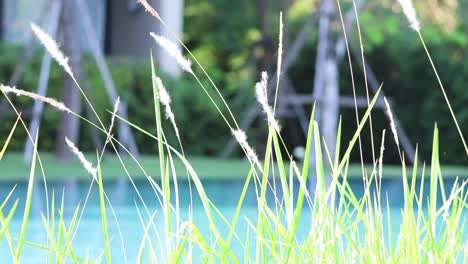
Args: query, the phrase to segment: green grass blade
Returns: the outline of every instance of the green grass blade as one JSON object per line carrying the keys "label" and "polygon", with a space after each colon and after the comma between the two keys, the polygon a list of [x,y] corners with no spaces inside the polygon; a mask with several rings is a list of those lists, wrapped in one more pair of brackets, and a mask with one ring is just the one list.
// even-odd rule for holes
{"label": "green grass blade", "polygon": [[431,227],[431,234],[434,240],[435,238],[435,230],[436,232],[435,222],[437,207],[437,201],[438,183],[439,149],[439,140],[437,124],[434,128],[434,132],[433,141],[431,163],[430,182],[430,186],[429,209],[429,219]]}
{"label": "green grass blade", "polygon": [[107,223],[106,207],[104,195],[104,189],[100,164],[97,165],[98,173],[98,183],[100,206],[102,227],[103,231],[104,245],[105,243],[106,260],[108,264],[112,263],[109,238]]}
{"label": "green grass blade", "polygon": [[[279,172],[284,202],[286,206],[286,211],[288,218],[288,222],[291,215],[292,218],[293,208],[293,203],[292,194],[290,190],[290,187],[289,180],[293,180],[287,178],[287,175],[283,158],[281,151],[280,142],[279,144],[278,135],[274,132],[272,133],[273,139],[274,153],[275,153],[277,165],[278,165]],[[293,177],[292,173],[290,176]]]}
{"label": "green grass blade", "polygon": [[11,196],[15,190],[17,186],[16,184],[12,189],[4,199],[4,200],[0,206],[0,212],[9,200],[11,197]]}
{"label": "green grass blade", "polygon": [[[301,175],[297,175],[302,178],[301,182],[303,182],[307,187],[307,181],[309,172],[310,164],[310,157],[312,148],[313,138],[314,125],[315,107],[315,103],[314,105],[310,117],[307,138],[306,146],[305,151],[304,161]],[[293,218],[293,222],[286,241],[292,243],[296,235],[298,227],[299,221],[302,211],[303,203],[306,191],[303,188],[299,188],[299,191],[297,199],[296,206]],[[285,262],[289,264],[292,249],[288,248],[286,252],[285,258]]]}
{"label": "green grass blade", "polygon": [[319,199],[321,202],[325,202],[323,191],[324,193],[326,189],[325,182],[325,174],[323,164],[322,148],[320,134],[318,126],[318,124],[315,120],[314,132],[315,152],[316,185],[315,188],[315,193],[316,203]]}
{"label": "green grass blade", "polygon": [[10,210],[9,214],[8,214],[6,219],[3,219],[3,214],[2,217],[1,222],[2,226],[0,230],[0,241],[2,240],[4,235],[8,232],[8,227],[11,220],[14,214],[18,204],[18,200],[15,202]]}
{"label": "green grass blade", "polygon": [[[60,249],[56,251],[58,252],[62,250],[62,238],[63,240],[65,230],[62,227],[61,222],[64,222],[64,213],[63,215],[64,209],[64,203],[65,195],[65,191],[63,188],[62,193],[61,204],[60,208],[58,212],[59,215],[58,224],[57,245],[58,249]],[[58,255],[57,256],[57,262],[64,262],[63,257],[64,256]]]}
{"label": "green grass blade", "polygon": [[[60,254],[60,250],[55,242],[54,233],[54,226],[51,226],[47,221],[46,217],[41,213],[41,219],[44,227],[47,234],[47,242],[48,258],[48,262],[46,263],[52,263],[52,259],[54,252],[56,255]],[[59,259],[57,256],[57,261],[58,263]]]}
{"label": "green grass blade", "polygon": [[7,148],[12,137],[19,121],[20,121],[21,116],[21,112],[20,114],[17,118],[5,142],[1,151],[0,152],[0,159],[1,161],[3,157],[5,152],[6,152]]}
{"label": "green grass blade", "polygon": [[[167,166],[166,162],[166,158],[164,148],[164,143],[163,139],[165,138],[163,133],[161,117],[161,111],[159,99],[159,93],[157,81],[156,82],[157,77],[155,71],[154,63],[152,53],[151,56],[151,72],[153,93],[154,109],[156,125],[157,133],[157,137],[162,140],[158,140],[158,148],[160,168],[161,181],[163,188],[163,206],[166,228],[165,226],[167,238],[169,239],[169,235],[171,232],[171,224],[170,199],[171,193],[170,189],[168,164]],[[171,243],[168,243],[169,247]],[[170,248],[167,250],[171,251]]]}
{"label": "green grass blade", "polygon": [[[4,206],[5,206],[8,201],[16,188],[16,184],[7,196],[4,201],[0,207],[0,223],[2,224],[2,230],[3,230],[0,235],[0,240],[1,242],[3,236],[5,236],[7,241],[10,252],[14,260],[15,253],[15,250],[13,242],[8,228],[8,224],[10,220],[5,219],[5,218],[2,211]],[[15,200],[15,204],[18,202],[16,201]],[[15,208],[17,206],[16,205],[14,205]],[[10,213],[12,212],[10,209]]]}
{"label": "green grass blade", "polygon": [[437,80],[440,88],[441,88],[442,93],[447,105],[456,128],[461,140],[465,150],[466,155],[468,156],[468,147],[465,140],[463,133],[458,123],[457,119],[447,95],[443,84],[431,56],[423,37],[420,31],[418,31],[418,35],[420,39],[424,49]]}
{"label": "green grass blade", "polygon": [[[68,251],[67,251],[70,257],[73,261],[73,263],[78,263],[78,260],[73,251],[72,243],[71,242],[70,237],[70,233],[67,232],[67,229],[64,222],[63,221],[59,223],[59,224],[64,231],[64,236],[65,244],[68,249]],[[61,212],[62,214],[65,212]],[[108,263],[110,263],[109,261]]]}
{"label": "green grass blade", "polygon": [[74,213],[70,222],[69,227],[67,231],[69,234],[73,234],[73,231],[75,227],[78,216],[80,209],[80,204],[79,202],[74,211]]}
{"label": "green grass blade", "polygon": [[29,175],[28,187],[26,196],[26,200],[23,219],[20,234],[19,240],[15,255],[15,263],[19,263],[19,258],[20,258],[25,239],[26,231],[27,224],[28,224],[31,207],[32,197],[34,187],[36,162],[38,153],[37,154],[38,136],[35,139],[33,155],[31,163],[30,176]]}
{"label": "green grass blade", "polygon": [[248,174],[245,182],[239,199],[236,208],[233,219],[231,222],[231,226],[233,227],[230,231],[226,240],[227,247],[228,245],[229,247],[233,234],[234,236],[234,228],[236,225],[244,199],[247,192],[248,187],[255,169],[255,165],[253,163],[252,166]]}
{"label": "green grass blade", "polygon": [[[49,245],[49,240],[55,247],[55,244],[53,243],[54,239],[55,227],[55,193],[53,189],[51,199],[51,208],[49,222],[46,221],[47,226],[46,229],[49,232],[49,229],[53,231],[50,232],[52,235],[49,235],[49,239],[48,240],[47,245]],[[48,263],[52,263],[53,253],[53,252],[51,249],[49,252],[48,259]]]}
{"label": "green grass blade", "polygon": [[[150,228],[153,224],[153,220],[156,214],[156,212],[154,212],[151,216],[150,220],[148,222],[145,226],[144,228],[144,232],[142,240],[139,247],[137,259],[137,263],[144,263],[143,261],[145,245],[145,241],[147,240],[151,242],[151,238],[149,237],[148,232]],[[142,221],[142,219],[141,215],[138,210],[138,214],[141,221]],[[152,245],[151,248],[153,248]]]}

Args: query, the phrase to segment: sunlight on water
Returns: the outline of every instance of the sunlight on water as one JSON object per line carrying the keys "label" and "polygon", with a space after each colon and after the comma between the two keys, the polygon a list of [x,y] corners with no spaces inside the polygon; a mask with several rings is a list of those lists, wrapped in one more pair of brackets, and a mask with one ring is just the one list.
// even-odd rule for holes
{"label": "sunlight on water", "polygon": [[[109,233],[111,240],[112,257],[115,263],[125,263],[125,256],[129,263],[135,263],[144,233],[144,228],[141,223],[136,210],[135,203],[139,206],[140,211],[143,215],[146,224],[149,219],[134,192],[129,188],[122,188],[122,183],[118,184],[108,184],[109,193],[115,210],[122,235],[125,250],[123,250],[115,220],[109,208],[107,208]],[[96,189],[93,189],[82,219],[73,242],[74,251],[77,256],[96,260],[104,251],[104,245],[99,204]],[[236,201],[241,189],[241,183],[212,183],[206,185],[207,192],[219,209],[229,221],[234,217]],[[149,232],[157,257],[162,259],[166,258],[164,226],[162,211],[153,192],[147,184],[140,184],[139,189],[149,207],[151,213],[156,212],[154,227]],[[257,216],[257,211],[255,203],[255,195],[253,191],[248,194],[235,229],[241,241],[233,240],[231,246],[236,254],[241,260],[245,251],[243,247],[249,226],[245,218],[254,223]],[[87,191],[88,185],[68,183],[64,185],[56,185],[52,186],[56,193],[67,187],[65,202],[66,223],[69,223],[78,198],[83,201]],[[27,229],[27,241],[41,245],[47,245],[47,235],[37,208],[32,213]],[[193,217],[195,224],[209,244],[213,238],[210,234],[204,211],[197,199],[194,204]],[[26,245],[21,258],[21,263],[35,263],[39,260],[47,261],[48,252],[33,246]],[[397,238],[400,227],[401,217],[401,196],[392,200],[395,206],[390,208],[390,212],[393,242]],[[303,212],[298,232],[297,240],[301,241],[309,234],[311,214],[307,207]],[[183,196],[181,200],[181,216],[184,221],[188,219],[188,206],[189,202],[187,186],[182,185],[180,191]],[[18,237],[21,227],[21,219],[22,208],[18,207],[16,216],[10,224],[9,229],[13,238]],[[0,242],[0,263],[7,263],[11,261],[12,257],[5,239]],[[227,237],[229,229],[218,216],[217,223],[222,236]],[[26,186],[19,186],[11,200],[24,197]],[[395,192],[398,185],[389,186],[383,191],[395,195],[401,192]],[[383,224],[386,228],[388,217],[386,208],[383,208]],[[3,185],[0,190],[2,196],[8,192],[8,186]],[[38,191],[35,195],[36,199],[44,199],[44,194]],[[255,245],[252,241],[248,244],[251,252],[255,252]],[[465,229],[464,239],[468,239],[468,233]],[[356,193],[362,189],[357,184]],[[464,218],[468,218],[468,214],[465,209]],[[200,251],[194,250],[194,255],[200,254]],[[250,239],[254,231],[250,230]],[[36,207],[41,205],[36,200]],[[56,206],[60,201],[56,198]],[[364,235],[364,229],[360,235]],[[200,260],[196,256],[194,260]]]}

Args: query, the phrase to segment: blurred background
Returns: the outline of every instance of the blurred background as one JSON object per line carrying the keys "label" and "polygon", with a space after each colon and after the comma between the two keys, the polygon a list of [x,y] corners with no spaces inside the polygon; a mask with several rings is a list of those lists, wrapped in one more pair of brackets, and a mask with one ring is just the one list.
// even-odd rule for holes
{"label": "blurred background", "polygon": [[[191,75],[181,71],[173,59],[167,56],[148,34],[153,31],[175,40],[174,36],[180,37],[209,74],[227,100],[240,124],[244,124],[252,144],[261,155],[267,133],[265,118],[259,111],[254,95],[254,86],[263,71],[267,71],[274,81],[277,55],[280,11],[284,19],[284,44],[283,68],[277,112],[286,144],[292,149],[304,146],[305,134],[313,102],[317,100],[318,118],[329,146],[334,144],[338,115],[342,115],[342,142],[347,142],[357,129],[352,87],[354,79],[361,117],[366,108],[366,92],[356,20],[359,21],[367,68],[370,97],[374,94],[372,87],[383,83],[383,91],[391,103],[409,157],[418,143],[421,161],[429,159],[434,125],[436,121],[440,130],[441,159],[442,163],[459,164],[466,162],[464,150],[429,63],[417,35],[409,26],[397,1],[356,1],[357,18],[351,1],[341,1],[342,21],[335,0],[297,0],[148,0],[172,31],[163,30],[159,21],[148,13],[134,0],[62,0],[1,0],[0,5],[0,82],[33,92],[39,90],[41,77],[46,81],[46,95],[57,98],[76,111],[90,117],[73,84],[56,63],[52,62],[46,79],[41,72],[48,67],[44,60],[44,51],[28,26],[31,21],[39,25],[56,39],[101,117],[109,123],[113,100],[109,95],[100,59],[103,55],[117,93],[123,101],[131,121],[150,131],[155,131],[149,54],[152,49],[157,63],[157,72],[163,79],[172,97],[172,105],[186,153],[193,156],[240,158],[242,153],[231,140],[231,133]],[[468,0],[429,0],[415,3],[422,26],[422,32],[437,66],[463,132],[468,132],[468,116],[466,84],[468,80],[468,21],[465,15],[468,11]],[[63,139],[66,135],[86,152],[92,152],[103,143],[104,137],[88,125],[46,106],[40,117],[40,150],[55,153],[61,162],[67,162],[72,155],[64,145]],[[380,100],[373,112],[372,120],[376,150],[380,145],[382,129],[390,127]],[[3,98],[0,102],[0,135],[7,135],[17,117]],[[141,133],[132,133],[139,154],[150,154],[156,152],[156,143]],[[29,98],[14,97],[13,101],[30,123],[34,117],[33,103]],[[9,147],[10,151],[24,152],[26,137],[25,129],[17,129]],[[386,163],[400,163],[391,135],[387,132]],[[373,157],[370,147],[370,130],[367,126],[362,133],[365,161],[371,164]],[[343,34],[345,25],[350,52],[352,75]],[[193,65],[197,76],[203,76],[200,66]],[[359,162],[361,157],[356,149],[352,161]],[[203,77],[202,82],[208,87],[212,87],[208,79]],[[178,144],[172,134],[171,142]]]}

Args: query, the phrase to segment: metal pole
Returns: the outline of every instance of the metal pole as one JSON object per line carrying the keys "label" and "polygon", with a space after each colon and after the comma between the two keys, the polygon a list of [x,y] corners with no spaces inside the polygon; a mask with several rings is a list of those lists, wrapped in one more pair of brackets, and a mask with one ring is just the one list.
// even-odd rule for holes
{"label": "metal pole", "polygon": [[[40,75],[38,83],[37,94],[43,96],[46,94],[50,71],[51,62],[51,58],[48,52],[45,52],[42,60],[41,67]],[[36,138],[42,115],[44,106],[43,102],[39,100],[35,100],[34,102],[32,114],[32,119],[29,127],[29,131],[32,139]],[[58,32],[59,20],[62,7],[62,0],[54,0],[52,7],[51,6],[49,33],[52,38],[56,38],[57,32]],[[31,160],[34,149],[33,142],[30,140],[26,140],[24,151],[24,161],[28,164]]]}
{"label": "metal pole", "polygon": [[[76,0],[76,4],[82,19],[81,21],[86,35],[89,42],[91,52],[94,58],[104,82],[106,91],[111,101],[111,105],[117,98],[118,94],[116,88],[102,52],[97,41],[96,35],[94,30],[88,10],[83,0]],[[133,155],[138,156],[138,149],[131,130],[128,124],[120,120],[118,121],[119,127],[119,138],[123,144],[127,146]],[[124,100],[121,100],[121,103],[117,113],[125,119],[128,119],[128,115]]]}

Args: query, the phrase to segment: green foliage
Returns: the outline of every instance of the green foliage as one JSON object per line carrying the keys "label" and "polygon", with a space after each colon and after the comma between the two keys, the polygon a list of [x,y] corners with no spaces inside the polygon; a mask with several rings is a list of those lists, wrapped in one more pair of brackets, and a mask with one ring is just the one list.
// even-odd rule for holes
{"label": "green foliage", "polygon": [[[190,77],[183,76],[179,79],[174,79],[159,72],[173,100],[172,107],[176,117],[187,152],[193,155],[217,155],[221,146],[228,140],[229,132],[224,125],[218,122],[219,116],[212,105],[206,104],[206,99]],[[146,59],[130,58],[110,58],[108,61],[111,73],[120,96],[128,104],[129,118],[144,128],[151,129],[154,123],[154,116],[151,85],[150,63]],[[86,79],[81,82],[93,104],[97,106],[98,115],[109,125],[110,115],[106,110],[111,110],[113,106],[105,92],[105,87],[96,65],[89,54],[84,54],[83,62]],[[41,125],[41,134],[49,135],[41,140],[39,147],[44,150],[54,151],[55,147],[56,128],[60,118],[60,113],[46,105]],[[13,72],[23,51],[16,45],[1,43],[0,48],[0,54],[6,54],[0,58],[0,79],[8,80]],[[37,90],[37,85],[40,68],[41,52],[37,52],[30,61],[25,64],[25,70],[17,86],[22,89],[33,91]],[[63,70],[53,62],[52,64],[47,95],[58,99],[62,98],[61,89],[63,82]],[[80,144],[84,150],[92,151],[96,148],[92,144],[90,129],[82,124]],[[153,152],[157,146],[153,144],[143,134],[136,134],[136,140],[140,151],[144,153]],[[18,129],[9,144],[9,148],[21,150],[27,135],[23,129]],[[9,114],[4,115],[0,127],[0,134],[8,134],[16,119],[11,110]],[[13,101],[21,111],[29,112],[33,103],[31,99],[23,97],[12,97]],[[172,142],[177,142],[170,132],[168,136]],[[23,116],[27,122],[31,116]],[[86,115],[84,106],[81,113]],[[206,127],[213,128],[206,131]]]}
{"label": "green foliage", "polygon": [[[198,0],[189,0],[185,2],[185,28],[184,41],[198,59],[216,82],[218,86],[229,93],[236,92],[244,82],[253,82],[253,76],[242,71],[253,50],[253,45],[260,40],[259,24],[257,3],[254,1],[235,1],[213,0],[202,1]],[[229,10],[229,14],[226,14],[225,10]]]}
{"label": "green foliage", "polygon": [[[2,83],[7,84],[20,61],[22,57],[26,52],[21,46],[0,42],[0,69],[0,79]],[[31,91],[37,90],[37,86],[39,75],[42,56],[42,53],[36,52],[32,58],[24,66],[23,73],[19,81],[16,86],[19,88]],[[56,132],[55,128],[59,119],[59,113],[55,110],[45,105],[45,114],[42,120],[42,125],[41,132],[51,136],[43,138],[40,143],[41,148],[53,149],[55,144],[54,140]],[[59,90],[63,82],[63,70],[57,64],[52,63],[49,82],[49,96],[57,98],[60,94]],[[11,129],[11,125],[15,122],[16,118],[7,103],[7,113],[2,114],[2,119],[0,125],[0,133],[4,134]],[[31,99],[24,97],[12,97],[13,102],[23,114],[24,119],[27,113],[31,113],[30,107],[33,103]],[[15,132],[15,136],[11,139],[10,146],[14,149],[22,149],[26,135],[24,129],[19,129]],[[0,101],[4,101],[3,97]]]}
{"label": "green foliage", "polygon": [[[366,60],[370,65],[379,82],[383,83],[386,95],[393,100],[397,115],[400,119],[411,140],[414,144],[428,141],[432,136],[431,130],[435,121],[439,124],[440,133],[446,136],[441,139],[441,161],[453,164],[466,163],[465,152],[458,135],[431,68],[416,34],[410,29],[404,16],[389,9],[384,9],[380,5],[372,3],[365,6],[359,16],[363,38]],[[458,25],[448,33],[440,26],[425,20],[421,29],[442,78],[462,131],[468,131],[468,111],[465,106],[467,101],[466,82],[468,75],[468,61],[464,58],[468,57],[468,21],[461,16]],[[316,45],[313,31],[300,56],[288,73],[299,93],[310,93],[313,82]],[[340,67],[340,94],[352,96],[351,77],[346,56]],[[343,138],[350,139],[349,128],[355,128],[354,109],[341,107],[340,111],[343,116]],[[365,96],[363,74],[357,62],[361,58],[353,57],[354,76],[358,95]],[[388,127],[388,123],[382,110],[376,109],[373,115],[374,128],[380,129]],[[431,153],[429,145],[420,145],[420,160],[427,160]],[[394,163],[399,163],[399,158],[395,151],[389,151],[387,158]],[[364,129],[362,139],[364,144],[369,144],[369,129]],[[462,14],[468,9],[468,4],[461,3],[457,13]],[[301,23],[292,23],[290,28],[293,32]],[[354,42],[359,48],[356,29],[354,29]],[[356,162],[360,160],[357,151],[351,159]],[[337,34],[342,34],[340,27]],[[365,156],[371,153],[364,153]]]}
{"label": "green foliage", "polygon": [[[431,129],[434,123],[438,123],[440,133],[445,136],[441,139],[441,161],[457,164],[466,162],[465,153],[447,107],[423,50],[418,44],[417,35],[408,36],[403,33],[392,37],[390,42],[376,46],[367,56],[377,75],[384,84],[386,94],[394,100],[397,114],[413,142],[427,142],[432,136]],[[465,103],[468,99],[465,89],[465,84],[468,74],[466,58],[468,53],[462,32],[468,32],[462,27],[443,38],[444,33],[433,27],[425,27],[422,32],[424,36],[428,35],[427,41],[429,49],[436,65],[439,65],[438,70],[462,130],[467,132],[468,124],[468,110]],[[420,150],[424,161],[430,154],[430,146],[421,145]],[[430,38],[435,34],[438,38]]]}
{"label": "green foliage", "polygon": [[[384,83],[384,91],[395,104],[396,112],[413,143],[424,142],[431,138],[431,129],[434,122],[438,122],[442,140],[441,161],[455,164],[465,161],[462,147],[457,139],[457,133],[450,124],[449,113],[444,103],[417,37],[408,26],[404,16],[389,2],[384,2],[385,9],[381,4],[368,3],[359,14],[366,56],[379,81]],[[259,26],[259,12],[256,1],[190,0],[185,2],[185,28],[184,41],[206,69],[234,110],[239,121],[247,106],[255,103],[250,95],[261,68],[258,59],[259,49],[254,47],[261,37]],[[173,109],[185,143],[187,153],[201,155],[216,155],[227,140],[226,128],[217,121],[219,117],[213,107],[209,105],[189,76],[184,75],[176,81],[156,70],[157,74],[161,75],[173,99]],[[468,111],[462,107],[468,96],[464,89],[468,76],[468,35],[468,21],[460,15],[457,26],[448,32],[440,25],[432,23],[425,9],[419,8],[419,12],[424,16],[422,31],[440,71],[444,83],[463,131],[468,131]],[[121,97],[127,101],[131,120],[147,128],[154,122],[151,104],[150,73],[148,59],[112,58],[109,62],[112,74]],[[309,94],[313,83],[316,46],[316,30],[312,30],[298,59],[288,72],[290,78],[299,93]],[[89,92],[102,117],[110,117],[106,110],[112,107],[104,92],[103,83],[94,64],[89,57],[85,56],[85,66],[89,82]],[[313,0],[293,1],[286,23],[286,35],[293,40],[310,11],[316,9],[317,1]],[[23,51],[20,47],[1,43],[0,48],[0,79],[4,82],[9,79]],[[54,150],[56,132],[55,128],[60,116],[47,107],[40,132],[52,136],[42,139],[39,147]],[[41,56],[38,52],[27,66],[18,87],[28,90],[36,90]],[[286,144],[291,147],[301,144],[303,137],[297,124],[283,119]],[[50,95],[60,99],[63,77],[62,70],[53,62],[49,85]],[[349,67],[346,58],[340,66],[341,94],[351,96]],[[350,139],[349,128],[355,128],[354,113],[349,109],[342,109],[343,121],[343,139]],[[277,35],[277,22],[280,5],[272,2],[269,12],[272,35]],[[359,95],[365,95],[362,74],[354,57],[355,78]],[[388,124],[383,112],[376,108],[374,121],[376,128],[386,128]],[[11,148],[21,149],[26,134],[20,129],[10,143]],[[137,142],[144,153],[155,149],[143,135],[137,135]],[[82,145],[85,150],[92,150],[89,129],[82,128]],[[7,133],[15,120],[11,117],[0,124],[0,133]],[[22,109],[33,104],[28,98],[15,98],[15,103]],[[421,146],[420,155],[423,161],[431,154],[429,146]],[[262,138],[261,133],[255,124],[249,134],[251,138]],[[458,11],[459,15],[468,10],[467,3],[460,2]],[[391,162],[397,163],[399,159],[394,151],[387,156]],[[369,138],[368,129],[364,129],[364,143]],[[252,65],[246,65],[251,56],[257,59]],[[350,1],[344,1],[344,12],[350,5]],[[341,26],[337,21],[336,28],[339,37]],[[351,161],[359,161],[358,155],[353,155]]]}

